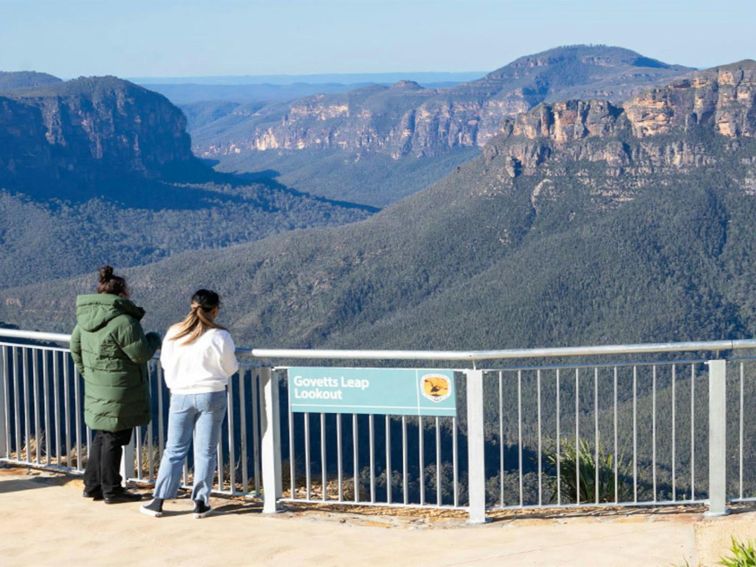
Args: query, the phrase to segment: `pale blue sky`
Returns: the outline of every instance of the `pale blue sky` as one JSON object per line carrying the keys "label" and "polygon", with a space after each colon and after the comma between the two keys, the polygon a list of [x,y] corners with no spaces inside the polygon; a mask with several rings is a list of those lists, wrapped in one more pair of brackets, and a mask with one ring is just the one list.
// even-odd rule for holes
{"label": "pale blue sky", "polygon": [[565,44],[600,43],[622,46],[668,62],[703,67],[756,57],[756,0],[638,0],[632,1],[564,0],[264,0],[0,0],[0,70],[39,70],[65,77],[112,74],[124,77],[336,73],[399,71],[462,71],[495,69],[522,55]]}

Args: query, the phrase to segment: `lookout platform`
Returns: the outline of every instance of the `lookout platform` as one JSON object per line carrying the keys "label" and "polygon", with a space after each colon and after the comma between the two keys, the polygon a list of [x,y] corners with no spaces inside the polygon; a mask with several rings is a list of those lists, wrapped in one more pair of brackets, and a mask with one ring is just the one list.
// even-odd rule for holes
{"label": "lookout platform", "polygon": [[468,565],[624,565],[714,565],[728,550],[731,535],[743,539],[756,537],[756,507],[742,508],[725,517],[705,518],[702,513],[624,509],[621,514],[548,515],[496,517],[486,525],[467,525],[464,514],[447,514],[426,510],[359,513],[319,509],[314,507],[291,509],[275,515],[262,515],[259,503],[235,498],[217,498],[212,501],[216,514],[202,520],[193,520],[188,498],[167,502],[165,516],[156,520],[139,513],[137,504],[108,505],[82,498],[80,478],[18,468],[0,468],[0,563],[5,566],[78,564],[83,565],[225,565],[424,565],[445,566]]}

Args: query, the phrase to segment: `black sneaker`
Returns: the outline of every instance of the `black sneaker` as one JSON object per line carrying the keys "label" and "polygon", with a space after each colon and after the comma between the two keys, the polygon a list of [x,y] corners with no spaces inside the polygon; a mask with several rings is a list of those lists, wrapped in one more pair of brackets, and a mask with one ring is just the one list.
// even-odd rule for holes
{"label": "black sneaker", "polygon": [[85,489],[81,495],[85,498],[90,498],[95,501],[100,501],[104,499],[103,494],[101,490],[89,491]]}
{"label": "black sneaker", "polygon": [[163,512],[162,510],[163,506],[163,499],[159,498],[154,498],[151,502],[145,504],[140,507],[140,512],[146,515],[152,516],[157,518],[162,516]]}
{"label": "black sneaker", "polygon": [[212,512],[212,508],[208,505],[202,500],[195,500],[194,503],[195,504],[193,512],[195,519],[200,519],[205,517]]}
{"label": "black sneaker", "polygon": [[104,496],[104,500],[106,504],[113,504],[135,502],[142,500],[142,495],[137,493],[130,492],[126,490],[123,490],[109,496]]}

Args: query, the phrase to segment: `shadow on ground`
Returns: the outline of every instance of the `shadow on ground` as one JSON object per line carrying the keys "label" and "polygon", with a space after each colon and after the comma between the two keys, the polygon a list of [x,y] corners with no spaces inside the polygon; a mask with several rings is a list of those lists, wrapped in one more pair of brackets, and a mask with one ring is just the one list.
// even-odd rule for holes
{"label": "shadow on ground", "polygon": [[13,492],[17,492],[53,486],[62,486],[73,480],[73,479],[60,475],[51,476],[47,475],[31,476],[27,469],[15,468],[0,468],[0,494]]}

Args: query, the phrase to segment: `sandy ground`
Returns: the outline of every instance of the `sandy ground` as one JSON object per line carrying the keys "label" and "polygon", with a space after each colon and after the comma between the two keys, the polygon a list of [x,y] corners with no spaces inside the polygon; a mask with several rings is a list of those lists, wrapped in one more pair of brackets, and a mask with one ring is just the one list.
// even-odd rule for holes
{"label": "sandy ground", "polygon": [[191,516],[191,502],[185,498],[166,503],[167,514],[158,520],[138,513],[138,504],[107,505],[81,497],[81,480],[46,475],[30,476],[19,470],[0,469],[0,566],[29,565],[180,565],[319,565],[414,565],[580,566],[685,565],[713,565],[727,549],[731,535],[756,539],[756,511],[745,511],[716,519],[703,519],[701,514],[683,513],[498,520],[483,526],[471,526],[457,518],[371,516],[323,511],[291,511],[271,516],[261,515],[259,505],[230,499],[213,499],[216,514],[198,521]]}

